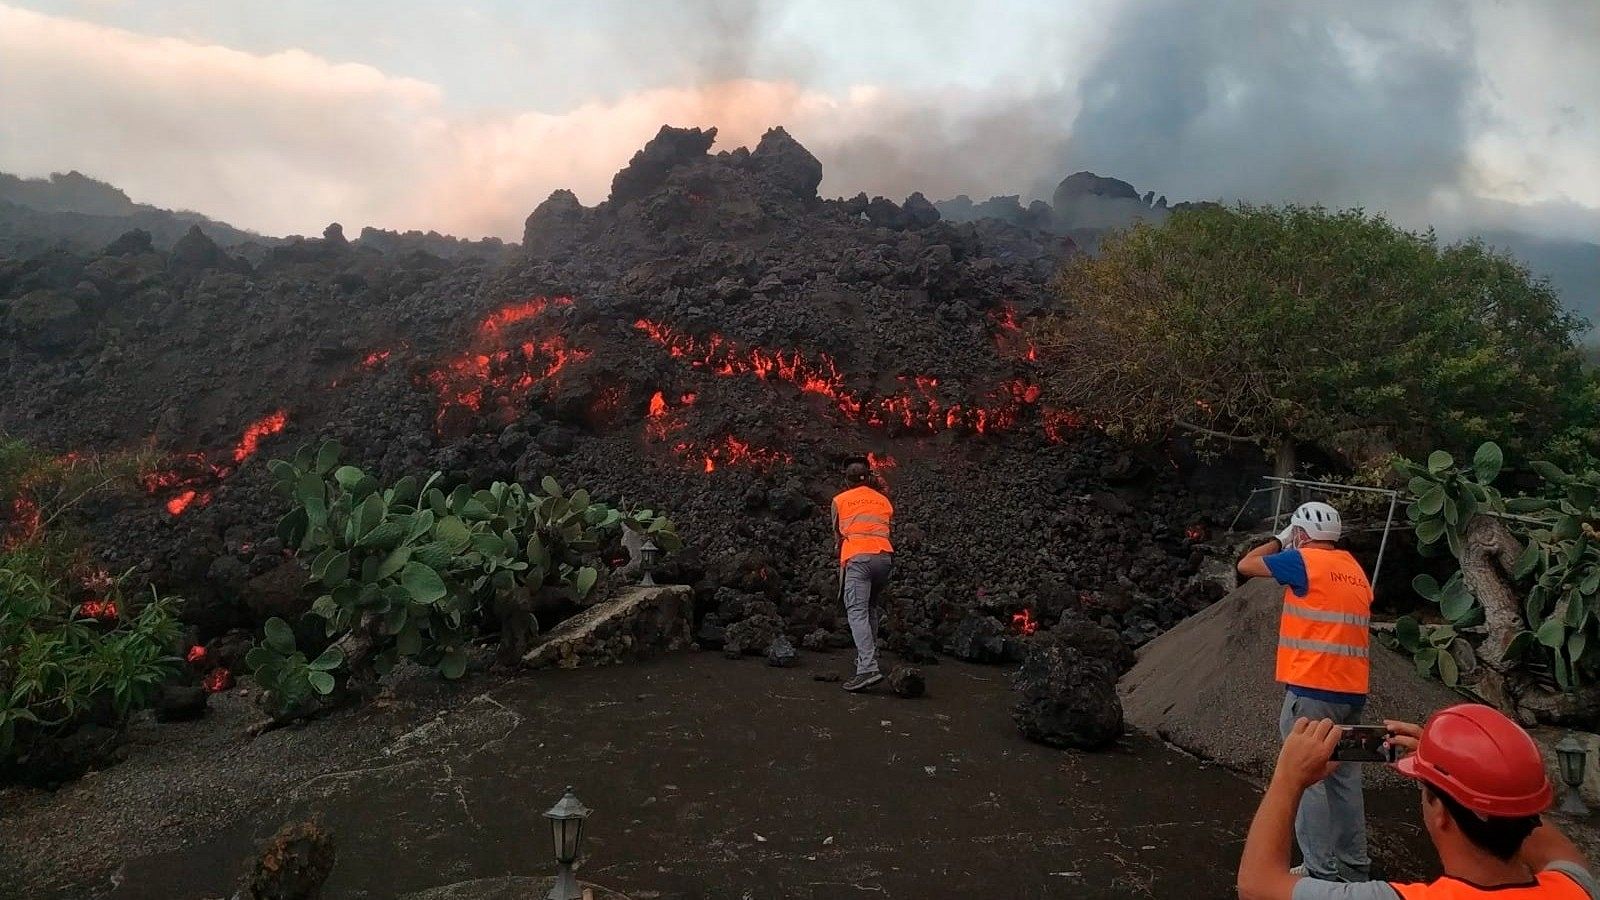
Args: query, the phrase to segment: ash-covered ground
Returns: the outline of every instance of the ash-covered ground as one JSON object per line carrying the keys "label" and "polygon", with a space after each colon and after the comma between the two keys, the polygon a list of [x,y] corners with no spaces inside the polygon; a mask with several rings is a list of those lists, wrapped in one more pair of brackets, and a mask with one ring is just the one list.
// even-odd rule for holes
{"label": "ash-covered ground", "polygon": [[664,128],[615,178],[610,199],[590,209],[558,191],[528,217],[523,244],[493,259],[443,258],[403,243],[346,242],[341,231],[232,254],[196,230],[165,252],[135,232],[90,255],[63,250],[0,261],[0,427],[61,453],[155,445],[168,461],[146,475],[144,495],[87,506],[78,514],[105,562],[189,598],[186,616],[204,639],[304,609],[295,569],[272,534],[286,503],[271,491],[264,461],[329,437],[346,446],[346,459],[389,477],[441,469],[454,482],[555,477],[609,499],[668,510],[689,544],[664,574],[696,586],[702,643],[759,653],[780,626],[803,647],[846,645],[827,510],[845,456],[871,452],[898,508],[892,644],[915,659],[945,646],[972,612],[1052,627],[1063,617],[1099,619],[1136,646],[1221,594],[1196,578],[1206,521],[1225,520],[1256,464],[1198,467],[1182,446],[1133,451],[1101,435],[1043,393],[1024,324],[1054,301],[1049,278],[1076,249],[1070,239],[991,220],[951,225],[924,197],[820,200],[821,163],[779,128],[752,150],[710,153],[715,131]]}

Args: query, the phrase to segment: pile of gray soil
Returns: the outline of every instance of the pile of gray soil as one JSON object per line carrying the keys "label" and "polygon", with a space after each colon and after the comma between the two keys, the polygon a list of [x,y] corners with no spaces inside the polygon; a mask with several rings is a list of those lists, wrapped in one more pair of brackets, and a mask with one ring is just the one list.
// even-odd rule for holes
{"label": "pile of gray soil", "polygon": [[[1267,777],[1279,750],[1278,721],[1284,689],[1273,680],[1276,640],[1283,588],[1267,579],[1255,579],[1141,648],[1136,665],[1119,684],[1126,721],[1182,749],[1250,775]],[[1374,638],[1371,649],[1371,692],[1362,721],[1376,725],[1386,718],[1421,722],[1434,710],[1463,701],[1461,696],[1438,682],[1420,677],[1410,659],[1387,649]],[[1368,766],[1369,778],[1382,767]]]}

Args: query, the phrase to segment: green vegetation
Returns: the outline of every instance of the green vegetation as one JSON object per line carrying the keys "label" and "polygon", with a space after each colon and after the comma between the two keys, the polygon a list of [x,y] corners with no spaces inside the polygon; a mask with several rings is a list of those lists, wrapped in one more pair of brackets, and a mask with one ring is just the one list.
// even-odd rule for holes
{"label": "green vegetation", "polygon": [[0,771],[25,759],[40,741],[65,734],[88,721],[113,724],[151,702],[158,687],[178,670],[176,599],[154,596],[141,602],[124,592],[121,583],[92,564],[79,538],[64,525],[63,515],[89,497],[132,485],[143,461],[137,456],[52,458],[19,441],[0,436]]}
{"label": "green vegetation", "polygon": [[[1600,479],[1572,475],[1545,461],[1530,464],[1542,483],[1535,495],[1506,498],[1492,485],[1500,477],[1504,454],[1495,443],[1484,443],[1477,450],[1470,465],[1462,466],[1446,451],[1434,451],[1425,464],[1403,461],[1398,464],[1414,497],[1407,510],[1424,553],[1452,555],[1460,569],[1443,586],[1430,576],[1418,576],[1413,585],[1456,628],[1483,623],[1489,635],[1476,652],[1491,674],[1502,682],[1504,694],[1525,706],[1539,703],[1534,685],[1513,675],[1524,661],[1548,664],[1562,692],[1593,687],[1600,678],[1600,509]],[[1397,630],[1421,635],[1409,648],[1418,654],[1419,669],[1428,670],[1422,655],[1440,643],[1409,617],[1400,621]],[[1439,670],[1447,682],[1454,682],[1447,664]]]}
{"label": "green vegetation", "polygon": [[308,557],[311,585],[319,593],[311,608],[338,652],[307,663],[286,623],[269,624],[265,642],[250,656],[256,679],[269,690],[272,712],[279,717],[302,715],[311,701],[335,691],[334,672],[342,669],[362,685],[406,657],[434,667],[446,678],[460,678],[467,669],[467,643],[489,622],[499,626],[502,660],[516,660],[538,627],[532,612],[540,601],[584,599],[596,586],[601,574],[589,561],[607,532],[621,526],[648,533],[664,551],[682,548],[671,521],[648,510],[628,513],[595,501],[582,489],[566,491],[550,476],[543,479],[540,493],[529,493],[522,485],[497,482],[479,491],[461,485],[448,493],[438,487],[439,473],[422,482],[409,475],[386,487],[358,467],[339,464],[340,446],[330,441],[315,449],[303,447],[292,461],[274,460],[269,466],[281,488],[296,504],[279,524],[279,538]]}
{"label": "green vegetation", "polygon": [[1293,207],[1207,206],[1178,212],[1162,225],[1141,225],[1104,241],[1099,256],[1078,258],[1057,279],[1065,310],[1037,325],[1036,339],[1047,360],[1060,362],[1047,387],[1059,402],[1115,433],[1143,439],[1182,429],[1210,439],[1251,442],[1291,463],[1295,446],[1316,447],[1359,467],[1395,452],[1413,456],[1439,446],[1459,453],[1496,438],[1514,455],[1551,454],[1577,460],[1595,445],[1600,391],[1574,343],[1583,323],[1563,311],[1551,287],[1510,258],[1475,242],[1440,247],[1432,234],[1410,233],[1366,212]]}

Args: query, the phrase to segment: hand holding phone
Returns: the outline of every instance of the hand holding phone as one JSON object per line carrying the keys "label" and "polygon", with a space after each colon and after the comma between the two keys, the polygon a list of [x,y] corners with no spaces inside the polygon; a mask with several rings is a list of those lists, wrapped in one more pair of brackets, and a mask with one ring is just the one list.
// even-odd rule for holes
{"label": "hand holding phone", "polygon": [[1398,758],[1399,748],[1389,742],[1391,734],[1387,727],[1382,725],[1356,725],[1352,726],[1340,726],[1342,734],[1330,759],[1334,762],[1393,762]]}

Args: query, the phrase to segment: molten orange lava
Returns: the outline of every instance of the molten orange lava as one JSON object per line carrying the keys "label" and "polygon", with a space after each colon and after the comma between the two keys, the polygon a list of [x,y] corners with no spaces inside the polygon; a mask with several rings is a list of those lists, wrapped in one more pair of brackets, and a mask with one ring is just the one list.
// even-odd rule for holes
{"label": "molten orange lava", "polygon": [[1083,428],[1085,423],[1081,415],[1069,410],[1047,407],[1042,412],[1043,427],[1047,439],[1054,443],[1061,443],[1066,440],[1069,432],[1075,431]]}
{"label": "molten orange lava", "polygon": [[1004,354],[1030,362],[1035,362],[1039,359],[1036,345],[1027,337],[1017,319],[1015,308],[1010,304],[1004,304],[997,310],[991,312],[990,317],[996,328],[995,345]]}
{"label": "molten orange lava", "polygon": [[236,472],[238,466],[258,452],[262,440],[283,431],[288,421],[287,412],[280,409],[247,425],[240,438],[231,450],[229,463],[215,463],[204,453],[195,452],[169,458],[161,468],[141,472],[137,479],[148,494],[155,494],[173,491],[163,504],[168,513],[175,517],[195,508],[201,508],[212,502],[214,485]]}
{"label": "molten orange lava", "polygon": [[84,616],[102,621],[115,621],[119,616],[119,610],[114,600],[89,599],[82,602],[79,607],[80,614]]}
{"label": "molten orange lava", "polygon": [[41,534],[43,527],[43,519],[41,510],[35,501],[25,496],[18,496],[11,501],[6,527],[0,535],[0,548],[9,549],[31,542]]}
{"label": "molten orange lava", "polygon": [[204,663],[207,659],[208,653],[206,649],[203,645],[196,644],[190,648],[185,657],[187,662],[194,665],[199,665]]}
{"label": "molten orange lava", "polygon": [[202,685],[208,693],[219,693],[231,687],[233,682],[230,670],[220,666],[205,675],[202,680]]}
{"label": "molten orange lava", "polygon": [[241,463],[257,451],[262,438],[281,432],[287,424],[287,413],[280,409],[250,424],[246,429],[233,451],[232,457],[235,464]]}
{"label": "molten orange lava", "polygon": [[1196,523],[1185,528],[1185,535],[1188,540],[1192,542],[1202,541],[1206,536],[1207,530],[1203,524]]}
{"label": "molten orange lava", "polygon": [[846,418],[873,427],[897,427],[930,432],[961,429],[987,434],[1015,428],[1022,407],[1035,404],[1041,395],[1038,386],[1020,379],[1006,382],[979,405],[946,404],[938,395],[939,379],[925,375],[901,376],[902,390],[892,395],[864,400],[845,386],[845,379],[830,356],[821,352],[810,358],[801,350],[778,351],[743,347],[716,334],[701,340],[662,323],[640,318],[634,327],[677,358],[687,360],[691,366],[721,377],[752,375],[761,380],[787,382],[805,393],[828,397]]}
{"label": "molten orange lava", "polygon": [[385,349],[368,353],[363,359],[361,365],[365,368],[374,368],[387,360],[391,354],[391,350]]}
{"label": "molten orange lava", "polygon": [[552,381],[568,365],[588,358],[590,351],[568,347],[564,337],[555,335],[537,339],[525,339],[512,346],[502,346],[503,333],[512,325],[537,317],[553,306],[569,306],[571,298],[557,297],[552,300],[536,297],[494,310],[480,323],[472,345],[467,351],[427,373],[425,379],[437,394],[439,403],[437,423],[441,428],[452,409],[463,409],[482,414],[487,398],[492,397],[498,410],[497,419],[508,421],[517,417],[516,407],[540,381]]}
{"label": "molten orange lava", "polygon": [[881,473],[895,468],[899,465],[894,457],[887,455],[880,455],[870,452],[867,455],[869,466],[874,472]]}
{"label": "molten orange lava", "polygon": [[1038,622],[1034,620],[1031,609],[1025,608],[1020,612],[1012,615],[1012,627],[1019,633],[1025,636],[1034,634],[1038,628]]}
{"label": "molten orange lava", "polygon": [[680,443],[674,449],[681,456],[687,458],[699,457],[703,473],[712,473],[720,466],[743,466],[757,468],[766,468],[792,462],[792,456],[783,452],[754,446],[733,436],[729,435],[708,445],[700,446],[690,443]]}

